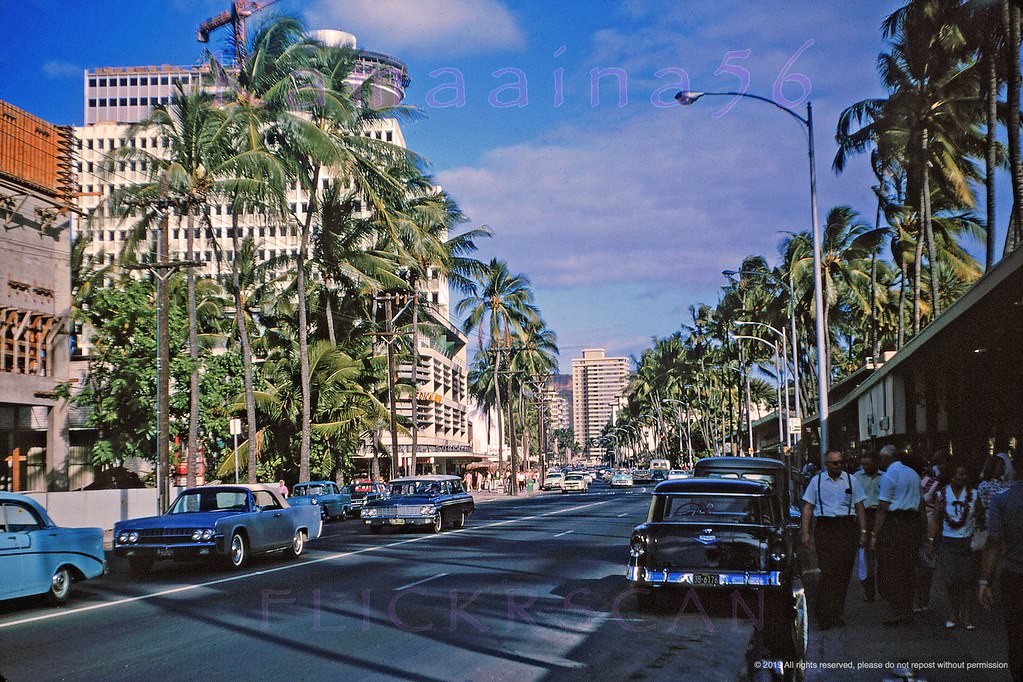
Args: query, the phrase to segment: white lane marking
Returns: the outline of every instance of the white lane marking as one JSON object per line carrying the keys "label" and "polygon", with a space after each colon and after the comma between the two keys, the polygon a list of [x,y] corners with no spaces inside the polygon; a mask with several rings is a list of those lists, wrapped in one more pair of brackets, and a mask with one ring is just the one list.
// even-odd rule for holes
{"label": "white lane marking", "polygon": [[557,538],[565,535],[573,533],[575,531],[569,530],[564,532],[556,534],[553,537]]}
{"label": "white lane marking", "polygon": [[383,545],[377,545],[347,552],[337,553],[314,559],[240,575],[235,575],[201,583],[176,587],[149,594],[140,595],[78,608],[16,620],[0,624],[0,630],[20,625],[65,617],[95,610],[196,590],[203,588],[294,569],[319,563],[347,558],[352,556],[386,549],[406,544],[437,538],[448,537],[457,533],[479,530],[566,513],[609,503],[614,500],[607,500],[530,516],[507,520],[472,528],[464,528],[437,535],[432,534],[420,536]]}
{"label": "white lane marking", "polygon": [[624,517],[628,515],[628,513],[624,513],[617,515],[616,519],[617,518],[621,518]]}
{"label": "white lane marking", "polygon": [[426,578],[405,585],[400,587],[395,588],[395,592],[403,591],[407,589],[427,582],[436,579],[449,575],[448,573],[442,573]]}

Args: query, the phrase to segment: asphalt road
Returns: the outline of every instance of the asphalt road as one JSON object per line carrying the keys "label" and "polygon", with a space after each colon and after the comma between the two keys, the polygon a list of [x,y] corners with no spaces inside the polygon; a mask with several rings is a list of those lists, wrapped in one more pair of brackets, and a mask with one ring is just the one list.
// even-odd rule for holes
{"label": "asphalt road", "polygon": [[617,492],[598,484],[588,494],[550,495],[480,503],[464,529],[435,535],[411,531],[372,536],[358,520],[330,524],[298,561],[276,556],[259,557],[242,572],[189,563],[160,562],[146,580],[133,579],[124,562],[115,559],[109,576],[77,585],[68,607],[51,609],[38,600],[0,602],[0,676],[12,681],[71,680],[346,679],[460,680],[669,679],[734,680],[743,671],[752,625],[719,605],[678,602],[651,614],[638,611],[624,575],[630,529],[645,518],[649,498],[644,489]]}

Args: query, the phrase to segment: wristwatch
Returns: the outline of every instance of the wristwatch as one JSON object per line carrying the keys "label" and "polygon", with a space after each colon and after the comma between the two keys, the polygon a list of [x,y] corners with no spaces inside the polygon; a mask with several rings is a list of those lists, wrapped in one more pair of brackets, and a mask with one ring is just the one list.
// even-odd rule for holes
{"label": "wristwatch", "polygon": [[985,579],[982,579],[978,580],[978,586],[989,586],[989,581]]}

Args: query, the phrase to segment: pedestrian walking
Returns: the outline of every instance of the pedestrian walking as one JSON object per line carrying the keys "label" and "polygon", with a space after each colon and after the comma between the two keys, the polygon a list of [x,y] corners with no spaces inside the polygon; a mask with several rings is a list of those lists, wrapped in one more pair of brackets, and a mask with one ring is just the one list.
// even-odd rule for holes
{"label": "pedestrian walking", "polygon": [[[866,519],[866,526],[868,530],[873,528],[879,501],[880,483],[881,473],[879,469],[879,458],[877,452],[868,452],[860,458],[860,468],[853,475],[859,483],[864,492],[864,511]],[[862,547],[860,551],[864,566],[861,570],[861,584],[863,589],[865,602],[873,602],[876,598],[876,552],[868,547]]]}
{"label": "pedestrian walking", "polygon": [[[945,452],[937,452],[931,462],[922,462],[918,472],[921,477],[921,499],[925,524],[925,529],[941,523],[941,512],[938,500],[940,489],[945,482],[943,478],[946,456]],[[929,611],[929,604],[934,572],[936,568],[936,555],[931,550],[929,543],[921,543],[918,553],[914,592],[913,613],[923,613]]]}
{"label": "pedestrian walking", "polygon": [[[809,481],[802,497],[804,502],[801,519],[801,540],[805,548],[814,543],[820,573],[815,613],[820,629],[826,630],[837,625],[845,625],[844,618],[845,599],[858,547],[864,545],[868,536],[863,503],[865,496],[858,479],[842,469],[844,458],[840,451],[832,450],[827,453],[824,460],[827,471],[816,475]],[[815,524],[811,536],[811,521]]]}
{"label": "pedestrian walking", "polygon": [[969,486],[969,474],[965,466],[956,466],[950,483],[940,488],[938,493],[939,513],[928,527],[928,550],[931,555],[939,554],[938,564],[947,589],[950,608],[945,628],[953,629],[960,623],[967,630],[975,630],[971,617],[972,588],[976,580],[979,566],[978,558],[971,549],[972,535],[976,526],[978,503],[976,490]]}
{"label": "pedestrian walking", "polygon": [[982,558],[981,578],[978,582],[978,599],[983,608],[990,609],[995,604],[991,585],[994,580],[996,565],[1001,563],[1001,601],[1007,636],[1008,664],[1014,680],[1018,682],[1023,682],[1023,609],[1019,608],[1023,600],[1023,482],[1014,479],[1008,489],[991,497],[987,519],[988,535]]}
{"label": "pedestrian walking", "polygon": [[464,487],[467,492],[472,492],[472,486],[473,476],[472,472],[466,469],[463,479]]}
{"label": "pedestrian walking", "polygon": [[287,499],[289,492],[284,480],[282,478],[278,483],[278,489],[280,496]]}
{"label": "pedestrian walking", "polygon": [[[879,594],[890,604],[891,614],[882,623],[891,626],[907,623],[912,620],[915,577],[918,553],[924,531],[924,523],[921,513],[921,485],[919,475],[902,461],[898,461],[899,453],[893,445],[885,445],[879,453],[885,471],[880,480],[878,509],[875,516],[875,523],[869,546],[877,552]],[[908,456],[904,451],[900,457],[904,458]]]}

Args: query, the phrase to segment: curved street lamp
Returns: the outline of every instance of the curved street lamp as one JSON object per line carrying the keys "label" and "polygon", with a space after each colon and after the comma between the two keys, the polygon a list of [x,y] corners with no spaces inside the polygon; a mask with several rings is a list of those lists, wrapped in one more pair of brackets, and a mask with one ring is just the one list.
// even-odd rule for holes
{"label": "curved street lamp", "polygon": [[[770,347],[775,354],[776,370],[779,376],[781,375],[781,369],[780,356],[778,345],[761,337],[745,335],[731,335],[735,339],[745,339],[759,341]],[[781,406],[781,384],[779,383],[777,389],[778,411],[779,450],[784,446],[784,430]]]}
{"label": "curved street lamp", "polygon": [[808,101],[806,119],[793,110],[765,97],[742,92],[705,92],[684,90],[677,93],[674,98],[683,106],[691,105],[704,96],[723,96],[740,97],[757,100],[769,104],[791,116],[803,126],[807,135],[810,178],[812,233],[814,269],[814,293],[817,355],[819,416],[820,422],[820,452],[822,463],[828,448],[828,419],[829,415],[827,361],[827,331],[824,325],[824,309],[821,260],[821,238],[818,220],[812,103]]}

